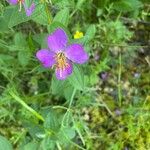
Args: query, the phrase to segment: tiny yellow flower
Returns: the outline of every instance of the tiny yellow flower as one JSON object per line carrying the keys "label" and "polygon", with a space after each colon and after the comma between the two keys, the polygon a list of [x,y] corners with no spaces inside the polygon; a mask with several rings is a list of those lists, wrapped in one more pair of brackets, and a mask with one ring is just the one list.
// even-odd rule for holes
{"label": "tiny yellow flower", "polygon": [[78,39],[83,37],[83,33],[78,31],[78,29],[74,35],[74,39]]}

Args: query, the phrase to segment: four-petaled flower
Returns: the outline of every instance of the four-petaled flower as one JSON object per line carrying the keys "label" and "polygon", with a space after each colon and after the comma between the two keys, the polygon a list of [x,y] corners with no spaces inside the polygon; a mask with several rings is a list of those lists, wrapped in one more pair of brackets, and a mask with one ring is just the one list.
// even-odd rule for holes
{"label": "four-petaled flower", "polygon": [[23,4],[25,11],[27,16],[30,16],[34,10],[35,9],[35,5],[33,2],[30,6],[30,7],[27,6],[24,1],[26,0],[8,0],[9,3],[13,5],[19,4],[19,11],[21,11],[22,5]]}
{"label": "four-petaled flower", "polygon": [[68,45],[68,38],[64,30],[60,28],[57,28],[52,34],[48,36],[47,40],[48,48],[50,49],[43,49],[39,50],[36,54],[36,57],[40,60],[44,67],[49,68],[53,67],[55,68],[55,72],[57,79],[62,80],[66,79],[72,73],[73,67],[72,63],[82,64],[86,62],[88,59],[88,55],[81,44],[74,43],[70,45]]}

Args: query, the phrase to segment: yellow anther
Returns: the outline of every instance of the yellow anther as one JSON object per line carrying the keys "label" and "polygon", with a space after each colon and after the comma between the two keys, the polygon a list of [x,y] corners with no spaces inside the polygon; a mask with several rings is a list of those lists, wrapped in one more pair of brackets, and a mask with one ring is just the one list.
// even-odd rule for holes
{"label": "yellow anther", "polygon": [[56,62],[56,68],[61,70],[62,72],[68,65],[68,63],[66,58],[64,54],[64,53],[61,52],[57,54],[55,58]]}

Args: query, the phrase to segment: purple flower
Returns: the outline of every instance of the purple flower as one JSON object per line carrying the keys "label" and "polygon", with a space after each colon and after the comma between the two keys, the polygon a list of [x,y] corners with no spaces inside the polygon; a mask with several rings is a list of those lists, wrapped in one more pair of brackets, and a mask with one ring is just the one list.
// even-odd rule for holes
{"label": "purple flower", "polygon": [[19,4],[19,11],[21,11],[22,5],[23,4],[25,11],[27,16],[30,16],[34,10],[35,8],[35,4],[33,3],[29,6],[31,7],[27,7],[27,6],[24,1],[25,0],[8,0],[9,3],[13,5]]}
{"label": "purple flower", "polygon": [[36,57],[40,60],[44,67],[48,68],[55,67],[55,72],[57,79],[62,80],[66,79],[72,73],[73,67],[72,63],[82,64],[86,62],[88,59],[88,55],[85,51],[82,45],[76,43],[70,44],[72,45],[67,45],[68,41],[68,38],[64,30],[60,28],[57,28],[52,34],[48,36],[47,40],[48,48],[50,49],[43,49],[39,50],[36,54]]}
{"label": "purple flower", "polygon": [[108,76],[108,73],[107,72],[103,72],[99,74],[101,75],[100,76],[103,81],[106,80],[107,80]]}
{"label": "purple flower", "polygon": [[27,16],[30,16],[34,10],[35,8],[35,4],[33,2],[29,8],[24,4],[26,3],[23,3],[25,10]]}
{"label": "purple flower", "polygon": [[122,114],[122,111],[118,109],[116,109],[115,112],[116,115],[119,116]]}
{"label": "purple flower", "polygon": [[8,0],[9,3],[13,5],[16,5],[18,2],[18,0]]}

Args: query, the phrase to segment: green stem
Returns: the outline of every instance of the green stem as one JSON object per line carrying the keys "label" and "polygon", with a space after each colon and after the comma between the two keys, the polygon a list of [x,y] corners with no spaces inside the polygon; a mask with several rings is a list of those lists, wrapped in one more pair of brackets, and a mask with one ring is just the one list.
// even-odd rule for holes
{"label": "green stem", "polygon": [[9,92],[10,95],[18,102],[25,108],[35,116],[35,117],[44,122],[44,118],[37,112],[26,104],[23,100],[12,92]]}
{"label": "green stem", "polygon": [[56,142],[56,143],[58,150],[62,150],[61,146],[60,146],[59,142]]}
{"label": "green stem", "polygon": [[71,98],[68,109],[70,109],[74,98],[76,92],[76,88],[74,88]]}
{"label": "green stem", "polygon": [[[74,97],[76,92],[76,88],[74,88],[70,101],[69,105],[65,114],[62,120],[62,127],[64,125],[64,121],[68,114],[68,112],[69,112],[73,102]],[[67,120],[67,122],[68,122],[68,121]]]}
{"label": "green stem", "polygon": [[119,102],[119,106],[121,106],[122,100],[121,87],[121,76],[122,68],[121,70],[122,64],[122,60],[121,51],[119,51],[119,63],[118,76],[118,96]]}

